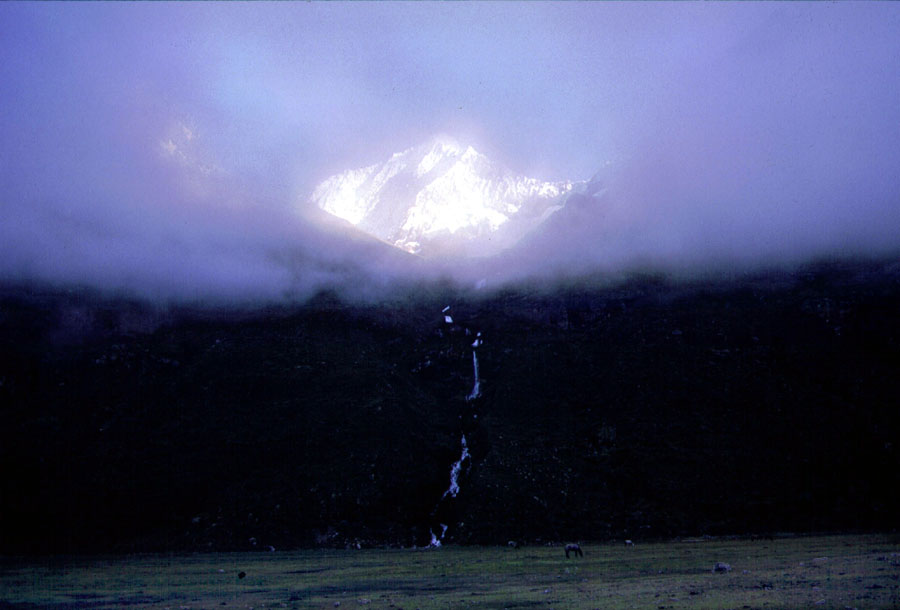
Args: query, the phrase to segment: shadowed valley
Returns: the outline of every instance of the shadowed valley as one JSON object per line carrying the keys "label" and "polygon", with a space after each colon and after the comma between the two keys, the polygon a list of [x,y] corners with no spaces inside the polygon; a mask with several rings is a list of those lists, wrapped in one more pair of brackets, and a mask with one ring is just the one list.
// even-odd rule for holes
{"label": "shadowed valley", "polygon": [[[464,544],[658,538],[685,535],[891,529],[900,506],[900,417],[896,409],[900,355],[900,277],[894,262],[828,262],[787,271],[677,283],[651,274],[615,284],[570,283],[551,291],[524,286],[486,295],[437,284],[375,304],[350,303],[325,293],[303,305],[278,305],[249,310],[165,308],[80,290],[7,287],[0,303],[0,397],[3,425],[0,429],[0,550],[14,552],[196,550],[425,545],[440,523],[448,525],[445,541]],[[465,433],[470,456],[459,469],[459,495],[442,502],[453,462],[460,460],[460,435]],[[482,332],[478,355],[481,395],[472,400],[474,333]],[[453,323],[446,323],[442,309],[449,305]]]}

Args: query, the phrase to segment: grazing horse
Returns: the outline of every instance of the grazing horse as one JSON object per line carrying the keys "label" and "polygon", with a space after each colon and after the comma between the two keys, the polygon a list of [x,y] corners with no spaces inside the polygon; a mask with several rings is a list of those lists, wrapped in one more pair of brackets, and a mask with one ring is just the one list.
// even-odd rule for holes
{"label": "grazing horse", "polygon": [[583,557],[583,552],[580,546],[576,543],[572,543],[565,546],[565,550],[566,558],[570,558],[570,552],[574,553],[576,557]]}

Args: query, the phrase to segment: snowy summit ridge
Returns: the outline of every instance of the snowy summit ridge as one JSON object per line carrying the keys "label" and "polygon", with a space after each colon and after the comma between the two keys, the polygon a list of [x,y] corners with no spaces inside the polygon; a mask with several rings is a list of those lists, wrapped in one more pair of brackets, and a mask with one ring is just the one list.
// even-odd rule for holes
{"label": "snowy summit ridge", "polygon": [[573,189],[573,182],[545,182],[519,175],[493,162],[470,146],[446,135],[440,135],[423,144],[392,155],[387,161],[335,175],[318,185],[310,199],[322,210],[347,221],[364,231],[404,250],[426,256],[455,254],[490,255],[509,247],[564,205],[565,196]]}

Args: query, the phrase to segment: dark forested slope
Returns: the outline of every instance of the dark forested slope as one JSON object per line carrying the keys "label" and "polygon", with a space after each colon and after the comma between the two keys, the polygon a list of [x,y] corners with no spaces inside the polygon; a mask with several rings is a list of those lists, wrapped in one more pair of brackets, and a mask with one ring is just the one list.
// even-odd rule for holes
{"label": "dark forested slope", "polygon": [[[786,531],[893,528],[900,510],[900,413],[900,272],[890,263],[831,263],[734,279],[676,284],[652,276],[604,287],[573,283],[553,291],[520,289],[487,296],[440,291],[378,304],[352,305],[324,295],[305,305],[240,311],[165,309],[86,292],[7,287],[0,303],[0,552],[251,548],[362,544],[424,544],[447,523],[444,542],[480,543]],[[464,433],[470,457],[462,462],[457,497],[446,493]],[[474,382],[472,345],[477,331],[481,397],[466,401]],[[455,323],[443,321],[446,304]]]}

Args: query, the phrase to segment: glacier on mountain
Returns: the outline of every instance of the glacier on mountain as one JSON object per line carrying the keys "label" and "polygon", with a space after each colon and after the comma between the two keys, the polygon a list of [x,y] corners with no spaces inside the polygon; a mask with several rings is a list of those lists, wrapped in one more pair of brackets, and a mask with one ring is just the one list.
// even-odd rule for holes
{"label": "glacier on mountain", "polygon": [[423,256],[459,255],[486,256],[507,249],[565,205],[565,199],[576,185],[571,182],[546,182],[518,175],[491,161],[472,147],[447,136],[439,136],[424,144],[395,154],[386,162],[344,172],[326,179],[315,188],[311,201],[321,209],[392,245]]}

